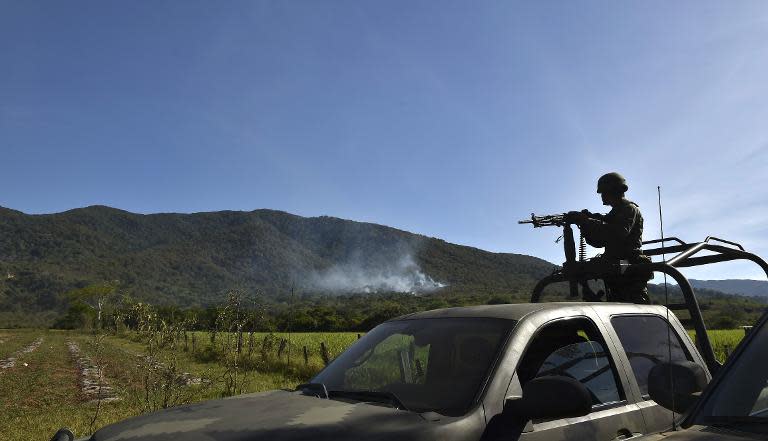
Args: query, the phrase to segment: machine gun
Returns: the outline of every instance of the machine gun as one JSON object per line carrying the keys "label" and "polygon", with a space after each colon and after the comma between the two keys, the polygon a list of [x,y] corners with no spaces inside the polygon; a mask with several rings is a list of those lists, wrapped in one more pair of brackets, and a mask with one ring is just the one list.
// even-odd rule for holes
{"label": "machine gun", "polygon": [[[532,224],[536,228],[552,226],[563,227],[573,223],[570,218],[572,212],[559,214],[538,216],[531,212],[531,219],[522,220],[517,223],[521,224]],[[580,235],[579,241],[578,260],[582,261],[586,260],[586,244],[583,235]],[[573,242],[573,233],[571,228],[570,233],[564,229],[563,236],[560,237],[565,239],[564,245],[568,250],[574,247],[569,245],[569,238]],[[591,218],[599,218],[599,215],[596,215],[584,209],[582,213]],[[570,251],[565,251],[567,261]]]}
{"label": "machine gun", "polygon": [[[574,239],[573,230],[571,226],[573,224],[568,213],[538,216],[532,213],[530,219],[522,220],[517,223],[522,224],[532,224],[534,228],[554,226],[563,228],[562,238],[566,262],[562,265],[565,271],[572,270],[577,264],[576,247]],[[569,290],[570,296],[575,298],[579,296],[579,291],[578,286],[582,285],[582,297],[586,300],[594,301],[598,300],[602,297],[603,293],[594,293],[589,286],[586,280],[569,280]],[[586,244],[583,236],[580,233],[578,262],[584,262],[586,259]]]}
{"label": "machine gun", "polygon": [[522,220],[517,223],[522,224],[532,224],[534,228],[544,227],[551,226],[556,226],[560,227],[564,226],[568,222],[566,221],[567,213],[551,215],[538,216],[531,212],[531,218],[526,220]]}

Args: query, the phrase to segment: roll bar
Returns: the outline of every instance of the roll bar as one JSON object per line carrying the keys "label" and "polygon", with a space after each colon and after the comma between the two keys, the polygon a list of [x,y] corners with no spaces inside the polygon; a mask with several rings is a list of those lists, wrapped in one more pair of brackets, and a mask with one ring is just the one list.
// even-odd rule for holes
{"label": "roll bar", "polygon": [[[687,310],[691,316],[690,323],[695,330],[697,345],[710,371],[715,372],[720,366],[715,357],[706,329],[699,305],[690,282],[677,268],[689,267],[734,260],[749,260],[760,266],[768,278],[768,263],[758,256],[745,250],[740,244],[715,237],[709,236],[704,241],[690,244],[675,237],[645,241],[642,245],[650,245],[660,243],[660,247],[646,249],[642,252],[648,256],[654,256],[678,253],[666,262],[631,264],[627,263],[607,264],[603,262],[577,261],[571,257],[576,253],[567,250],[573,242],[565,243],[567,260],[562,267],[552,274],[541,279],[534,287],[531,299],[532,304],[540,302],[544,288],[552,283],[569,282],[571,295],[574,296],[574,286],[592,279],[600,279],[621,274],[660,272],[671,276],[677,283],[683,295],[684,303],[665,305],[671,310]],[[703,250],[712,253],[704,256],[695,256]],[[665,242],[672,242],[676,245],[665,246]]]}

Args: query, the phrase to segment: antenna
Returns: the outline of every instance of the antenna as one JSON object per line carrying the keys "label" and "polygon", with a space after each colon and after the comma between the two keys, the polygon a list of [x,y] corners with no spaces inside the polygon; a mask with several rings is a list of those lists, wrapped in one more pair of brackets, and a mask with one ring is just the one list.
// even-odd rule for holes
{"label": "antenna", "polygon": [[[667,274],[664,272],[664,281],[665,301],[667,328],[668,352],[668,363],[671,363],[672,359],[671,338],[671,325],[669,319],[670,310],[669,307],[669,299],[667,279]],[[662,249],[664,249],[664,243],[663,216],[660,186],[657,185],[658,205],[661,240]],[[672,407],[674,410],[674,378],[670,375],[671,388],[672,392]],[[672,430],[676,431],[675,411],[672,409]],[[666,259],[665,252],[662,252],[663,263],[666,263]]]}

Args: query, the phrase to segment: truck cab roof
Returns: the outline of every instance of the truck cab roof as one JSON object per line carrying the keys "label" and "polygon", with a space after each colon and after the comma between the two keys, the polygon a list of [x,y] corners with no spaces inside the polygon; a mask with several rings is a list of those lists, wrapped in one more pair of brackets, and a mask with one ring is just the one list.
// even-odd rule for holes
{"label": "truck cab roof", "polygon": [[576,309],[582,309],[586,307],[594,308],[600,312],[612,313],[617,312],[625,313],[634,311],[641,313],[666,314],[666,308],[661,305],[645,305],[626,303],[592,302],[558,302],[486,305],[459,307],[444,308],[408,314],[392,319],[397,320],[425,319],[438,318],[488,318],[505,319],[518,321],[531,314],[539,312],[556,312],[571,313]]}

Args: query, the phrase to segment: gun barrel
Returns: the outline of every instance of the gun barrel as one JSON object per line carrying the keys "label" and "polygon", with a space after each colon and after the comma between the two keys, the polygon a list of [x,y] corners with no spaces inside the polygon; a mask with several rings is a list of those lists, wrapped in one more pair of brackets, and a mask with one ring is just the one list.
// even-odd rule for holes
{"label": "gun barrel", "polygon": [[519,224],[531,224],[535,227],[554,226],[561,226],[565,224],[565,219],[566,215],[564,214],[548,215],[538,216],[532,213],[530,219],[522,220],[518,221]]}

